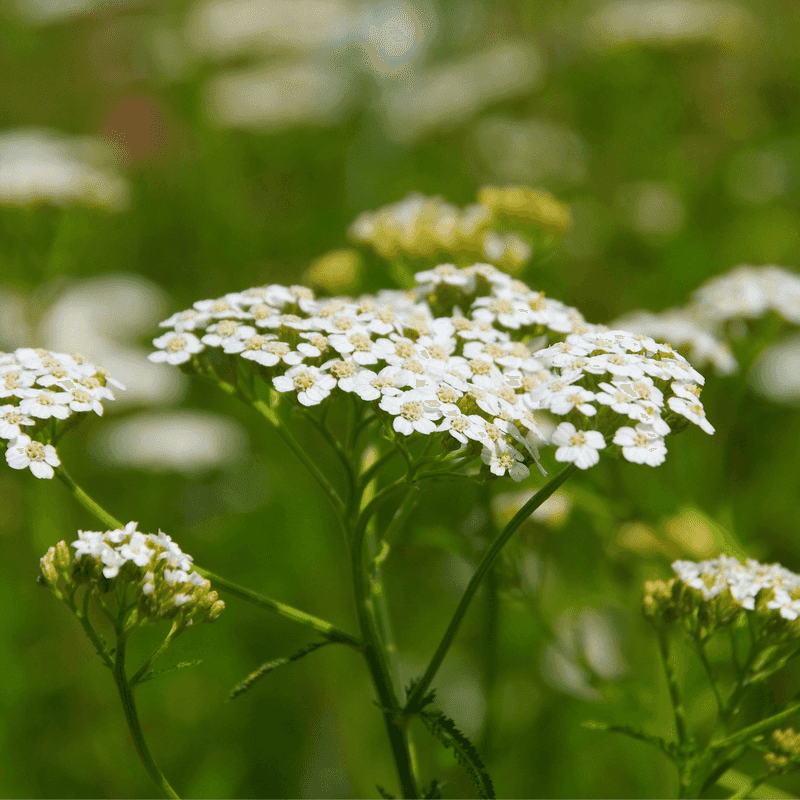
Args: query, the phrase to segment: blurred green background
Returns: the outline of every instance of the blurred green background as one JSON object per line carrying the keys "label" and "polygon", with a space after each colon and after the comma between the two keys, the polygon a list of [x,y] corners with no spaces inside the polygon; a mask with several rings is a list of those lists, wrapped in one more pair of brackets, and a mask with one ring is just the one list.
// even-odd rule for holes
{"label": "blurred green background", "polygon": [[[204,567],[355,631],[348,562],[331,514],[280,438],[247,411],[167,371],[144,369],[158,321],[200,299],[267,283],[298,283],[314,258],[347,244],[346,229],[357,215],[418,191],[466,206],[483,185],[528,184],[548,189],[571,206],[574,223],[556,254],[525,277],[533,287],[580,309],[591,322],[606,322],[627,311],[682,306],[700,283],[741,263],[800,265],[800,14],[789,0],[750,2],[384,2],[94,2],[87,0],[18,0],[0,5],[0,347],[41,346],[84,353],[128,386],[128,397],[66,439],[58,450],[74,477],[117,517],[167,532]],[[669,442],[670,455],[658,470],[605,460],[564,487],[571,509],[562,521],[529,523],[498,570],[501,597],[496,661],[489,664],[482,592],[437,680],[442,708],[480,743],[500,797],[645,797],[674,795],[677,781],[667,760],[646,745],[580,728],[586,718],[639,725],[666,735],[671,715],[653,638],[639,611],[642,580],[668,575],[671,559],[713,557],[723,548],[800,571],[797,399],[777,405],[749,389],[746,368],[733,377],[708,376],[704,400],[715,437],[693,430]],[[289,654],[310,640],[304,631],[232,598],[219,622],[188,634],[167,654],[164,665],[202,657],[202,666],[151,683],[139,692],[140,713],[151,748],[173,785],[186,797],[365,797],[396,785],[380,715],[372,704],[367,672],[353,652],[331,647],[269,677],[235,703],[224,702],[234,684],[265,661]],[[74,618],[35,584],[38,559],[51,544],[98,525],[57,483],[2,469],[0,473],[0,795],[7,797],[147,797],[155,793],[133,750],[112,682]],[[404,679],[420,673],[443,631],[480,551],[485,520],[470,489],[430,488],[385,567]],[[203,418],[166,418],[171,434],[156,437],[166,457],[143,445],[138,463],[115,451],[145,434],[114,439],[110,428],[183,408],[207,412]],[[446,779],[445,797],[472,796],[453,758],[415,727],[424,777]],[[691,690],[690,716],[703,732],[713,722],[713,701],[697,663],[685,658],[681,673]],[[797,671],[769,687],[779,698],[797,691]],[[374,255],[366,254],[362,288],[374,289]],[[800,779],[787,776],[774,785],[800,792]],[[494,691],[486,698],[486,675],[494,670]],[[493,494],[520,488],[500,481]]]}

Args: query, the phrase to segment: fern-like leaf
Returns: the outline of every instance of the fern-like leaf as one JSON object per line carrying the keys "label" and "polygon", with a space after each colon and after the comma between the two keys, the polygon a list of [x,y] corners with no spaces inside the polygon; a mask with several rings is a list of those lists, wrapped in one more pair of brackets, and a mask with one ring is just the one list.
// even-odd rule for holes
{"label": "fern-like leaf", "polygon": [[[413,709],[409,709],[409,713],[415,713],[420,711],[435,701],[436,689],[431,689],[428,693],[422,696]],[[406,698],[410,697],[421,678],[421,676],[416,678],[410,679],[409,685],[406,688]]]}
{"label": "fern-like leaf", "polygon": [[495,799],[494,789],[491,779],[476,749],[472,743],[457,727],[454,721],[439,711],[420,711],[420,717],[429,731],[435,738],[439,739],[446,748],[452,748],[458,761],[467,772],[477,791],[478,797],[484,800],[491,800]]}
{"label": "fern-like leaf", "polygon": [[442,797],[441,790],[444,784],[436,779],[432,779],[430,786],[426,789],[424,789],[422,794],[423,800],[441,800]]}
{"label": "fern-like leaf", "polygon": [[380,796],[384,800],[396,800],[395,796],[390,793],[383,788],[380,784],[376,784],[376,787]]}
{"label": "fern-like leaf", "polygon": [[302,658],[320,648],[332,643],[331,639],[321,641],[313,642],[290,656],[277,659],[266,663],[249,675],[232,690],[229,696],[229,700],[234,699],[248,690],[260,679],[269,673],[280,667],[291,663]]}

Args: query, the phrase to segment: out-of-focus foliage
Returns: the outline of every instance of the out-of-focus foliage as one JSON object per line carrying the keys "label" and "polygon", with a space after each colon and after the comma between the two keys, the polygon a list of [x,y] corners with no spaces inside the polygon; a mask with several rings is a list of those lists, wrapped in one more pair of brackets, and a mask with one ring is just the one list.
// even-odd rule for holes
{"label": "out-of-focus foliage", "polygon": [[[684,307],[699,284],[740,264],[800,266],[800,19],[791,3],[715,0],[348,2],[344,0],[176,0],[167,3],[18,0],[0,5],[0,350],[26,345],[75,352],[104,365],[129,388],[102,419],[91,420],[58,447],[66,467],[117,517],[174,533],[202,566],[355,630],[346,550],[316,487],[275,434],[241,408],[145,360],[158,320],[199,300],[257,285],[309,281],[324,289],[331,262],[346,266],[349,285],[330,285],[332,293],[372,291],[385,284],[379,257],[345,235],[358,215],[420,192],[466,208],[482,187],[525,184],[549,191],[570,207],[572,223],[559,250],[524,267],[524,280],[602,323],[635,311]],[[645,745],[581,728],[585,718],[637,725],[666,736],[672,719],[654,642],[639,609],[642,581],[668,575],[671,559],[747,555],[800,570],[796,336],[770,352],[790,330],[771,319],[742,325],[732,349],[745,370],[708,378],[702,400],[717,434],[685,433],[658,470],[607,461],[566,485],[559,503],[520,530],[500,566],[496,656],[486,662],[486,608],[476,603],[436,682],[442,709],[477,743],[501,796],[670,796],[677,785],[669,764]],[[365,671],[353,652],[331,647],[268,677],[235,703],[224,703],[230,689],[254,668],[308,644],[303,632],[230,598],[225,616],[177,644],[171,656],[204,664],[145,686],[139,696],[142,724],[166,774],[184,796],[373,796],[375,783],[394,786],[393,766]],[[132,748],[109,676],[76,624],[35,582],[40,554],[78,529],[97,525],[57,482],[40,480],[0,468],[0,740],[0,796],[151,796],[152,790]],[[424,497],[384,565],[404,683],[421,671],[436,645],[489,533],[473,490],[441,485]],[[431,747],[415,722],[423,773],[446,779],[445,797],[471,792],[446,751]],[[700,669],[679,653],[693,725],[711,727],[714,702]],[[796,692],[797,671],[765,688],[764,702]],[[772,402],[759,390],[765,383],[785,385]],[[797,792],[798,777],[785,776],[774,785]],[[320,449],[320,466],[335,470],[335,461]],[[517,507],[497,498],[496,514]]]}

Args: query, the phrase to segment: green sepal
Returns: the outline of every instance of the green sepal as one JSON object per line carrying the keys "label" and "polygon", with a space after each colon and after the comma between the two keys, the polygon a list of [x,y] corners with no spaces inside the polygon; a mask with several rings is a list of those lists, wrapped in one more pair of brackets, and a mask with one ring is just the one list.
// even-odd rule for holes
{"label": "green sepal", "polygon": [[427,729],[436,738],[447,748],[452,748],[458,761],[466,771],[476,789],[478,797],[484,800],[493,800],[495,796],[493,784],[489,775],[476,749],[472,743],[457,727],[454,721],[439,711],[420,711],[420,716]]}
{"label": "green sepal", "polygon": [[229,698],[231,700],[242,694],[251,688],[254,683],[267,674],[282,666],[287,665],[307,655],[324,646],[332,643],[331,639],[313,642],[290,656],[277,659],[264,664],[248,676],[231,691]]}

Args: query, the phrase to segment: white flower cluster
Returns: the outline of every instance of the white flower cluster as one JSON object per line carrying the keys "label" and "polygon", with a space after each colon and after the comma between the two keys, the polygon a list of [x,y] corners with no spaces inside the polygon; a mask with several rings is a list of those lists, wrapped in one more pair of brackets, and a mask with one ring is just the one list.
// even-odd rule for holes
{"label": "white flower cluster", "polygon": [[[200,611],[209,613],[219,602],[216,592],[210,592],[210,582],[192,569],[192,557],[183,552],[173,540],[161,531],[157,534],[143,533],[137,530],[138,522],[130,522],[123,528],[105,532],[79,531],[77,540],[71,543],[73,564],[72,575],[77,582],[82,576],[95,581],[119,579],[138,585],[144,614],[149,619],[173,616],[178,608],[188,616]],[[44,569],[49,554],[41,561],[45,577],[54,582]],[[216,606],[215,616],[222,610],[223,605]]]}
{"label": "white flower cluster", "polygon": [[537,444],[549,441],[548,414],[568,418],[556,427],[551,443],[557,445],[556,459],[585,469],[597,463],[609,435],[627,460],[654,466],[665,460],[664,436],[671,432],[671,424],[692,422],[713,434],[699,399],[703,377],[672,349],[649,338],[588,324],[579,312],[534,290],[489,265],[478,264],[460,270],[448,264],[416,274],[418,285],[413,292],[384,291],[373,297],[317,299],[307,287],[270,285],[195,303],[193,309],[175,314],[161,325],[172,329],[153,341],[159,349],[150,359],[205,368],[203,352],[209,347],[253,362],[277,392],[293,393],[303,406],[315,406],[335,392],[355,394],[387,420],[398,435],[444,433],[456,449],[475,442],[491,472],[521,480],[529,475],[528,465],[538,461]]}
{"label": "white flower cluster", "polygon": [[58,426],[75,414],[92,411],[101,416],[103,412],[102,400],[114,398],[109,386],[124,389],[122,385],[108,376],[103,369],[85,360],[82,356],[51,352],[43,349],[19,348],[12,354],[0,353],[0,439],[6,442],[6,462],[14,469],[29,469],[38,478],[53,478],[53,468],[60,465],[54,446],[37,440],[36,435],[51,423]]}
{"label": "white flower cluster", "polygon": [[780,616],[788,620],[796,620],[800,615],[800,575],[791,572],[778,564],[764,564],[749,558],[744,566],[737,559],[723,555],[715,559],[701,562],[677,561],[671,565],[681,581],[689,586],[702,592],[704,599],[708,600],[728,589],[734,600],[745,609],[751,610],[755,609],[756,596],[763,590],[770,592],[767,607],[772,610],[779,610]]}
{"label": "white flower cluster", "polygon": [[720,276],[712,278],[695,291],[694,298],[699,314],[716,323],[735,318],[759,318],[772,309],[791,324],[800,325],[800,276],[783,268],[775,266],[755,267],[744,265]]}
{"label": "white flower cluster", "polygon": [[791,324],[800,325],[800,276],[780,267],[772,266],[761,267],[741,266],[729,272],[709,280],[694,292],[692,302],[683,308],[671,308],[657,314],[639,311],[618,318],[609,325],[669,341],[676,349],[685,350],[690,361],[699,368],[711,362],[719,375],[729,375],[738,371],[738,363],[725,339],[727,335],[724,325],[726,321],[759,318],[772,310]]}

